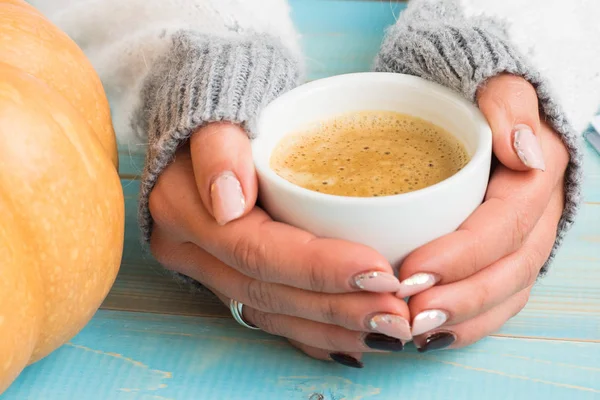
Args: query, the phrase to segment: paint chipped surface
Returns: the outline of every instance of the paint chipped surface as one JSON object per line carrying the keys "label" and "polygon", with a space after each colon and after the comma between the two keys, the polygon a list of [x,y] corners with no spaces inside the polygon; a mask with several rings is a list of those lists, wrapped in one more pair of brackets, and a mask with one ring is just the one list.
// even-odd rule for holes
{"label": "paint chipped surface", "polygon": [[[92,364],[98,363],[100,365],[112,364],[109,366],[115,370],[128,370],[127,377],[120,388],[118,388],[118,392],[136,394],[135,399],[142,399],[171,400],[171,398],[161,396],[157,394],[148,392],[160,391],[169,387],[165,381],[170,379],[174,376],[171,372],[153,369],[148,365],[141,362],[118,353],[111,352],[107,352],[72,343],[67,343],[66,346],[94,354],[96,359],[88,361]],[[135,371],[131,371],[131,367],[135,367]]]}

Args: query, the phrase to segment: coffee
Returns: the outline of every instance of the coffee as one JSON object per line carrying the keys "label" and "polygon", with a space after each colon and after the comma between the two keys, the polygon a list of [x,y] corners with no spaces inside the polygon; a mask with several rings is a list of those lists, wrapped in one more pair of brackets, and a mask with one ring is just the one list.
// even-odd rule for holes
{"label": "coffee", "polygon": [[410,192],[439,183],[461,170],[470,159],[462,143],[444,129],[420,118],[395,112],[381,111],[365,111],[340,116],[318,124],[304,131],[288,135],[279,142],[272,154],[270,161],[271,168],[279,175],[290,182],[310,190],[339,196],[368,197],[386,196]]}

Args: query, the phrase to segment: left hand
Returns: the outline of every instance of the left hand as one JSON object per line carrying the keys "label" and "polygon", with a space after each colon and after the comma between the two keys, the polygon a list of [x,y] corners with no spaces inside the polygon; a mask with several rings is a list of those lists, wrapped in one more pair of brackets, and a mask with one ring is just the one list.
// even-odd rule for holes
{"label": "left hand", "polygon": [[[400,279],[403,283],[399,296],[410,296],[409,306],[413,322],[412,326],[415,345],[422,351],[446,348],[459,348],[473,343],[497,330],[526,305],[533,285],[552,250],[564,204],[564,177],[569,159],[568,151],[557,134],[546,123],[540,123],[537,94],[532,86],[524,79],[510,75],[501,75],[490,80],[478,93],[478,104],[493,130],[493,150],[500,163],[493,171],[484,203],[454,232],[419,248],[406,258],[400,269]],[[522,130],[529,126],[535,137]]]}

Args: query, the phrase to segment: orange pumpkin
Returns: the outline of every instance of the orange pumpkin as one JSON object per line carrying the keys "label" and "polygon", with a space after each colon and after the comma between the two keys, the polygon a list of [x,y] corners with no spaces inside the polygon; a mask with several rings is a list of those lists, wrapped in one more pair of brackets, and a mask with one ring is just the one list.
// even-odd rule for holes
{"label": "orange pumpkin", "polygon": [[0,395],[26,366],[44,357],[76,335],[91,318],[107,294],[115,279],[121,261],[124,231],[124,200],[117,168],[116,142],[110,119],[109,106],[99,79],[81,50],[63,33],[32,7],[20,0],[0,0],[0,324]]}

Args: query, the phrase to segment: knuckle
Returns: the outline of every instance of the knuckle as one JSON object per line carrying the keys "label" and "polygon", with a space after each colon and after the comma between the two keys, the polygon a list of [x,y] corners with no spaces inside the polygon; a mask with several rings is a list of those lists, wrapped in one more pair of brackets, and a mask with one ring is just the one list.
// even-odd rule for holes
{"label": "knuckle", "polygon": [[321,320],[326,323],[336,323],[340,319],[339,316],[341,315],[338,310],[334,301],[327,296],[324,296],[321,303],[320,312],[321,316]]}
{"label": "knuckle", "polygon": [[461,264],[462,272],[462,276],[470,276],[479,269],[480,262],[479,258],[481,243],[481,237],[475,232],[468,227],[464,227],[461,232],[465,237],[466,235],[464,242],[467,246],[467,250],[463,253],[466,258]]}
{"label": "knuckle", "polygon": [[[326,350],[343,350],[343,347],[340,342],[341,336],[337,330],[332,327],[328,327],[323,330],[323,342]],[[357,335],[356,342],[360,341],[359,340]],[[357,349],[359,346],[357,342]]]}
{"label": "knuckle", "polygon": [[479,313],[487,309],[490,298],[490,288],[486,285],[479,285],[474,295],[474,300],[472,304],[474,304],[476,308],[471,312],[467,313],[470,315],[475,313]]}
{"label": "knuckle", "polygon": [[273,335],[279,336],[283,336],[279,328],[279,324],[276,323],[276,319],[274,315],[258,311],[254,311],[248,322],[252,322],[256,326],[262,329],[263,331]]}
{"label": "knuckle", "polygon": [[522,97],[526,96],[528,97],[535,96],[537,99],[537,94],[532,84],[527,80],[520,76],[511,74],[504,74],[492,79],[492,85],[495,89],[496,87],[501,91],[505,90],[517,97]]}
{"label": "knuckle", "polygon": [[246,289],[247,304],[251,307],[255,308],[261,311],[275,312],[275,305],[279,303],[273,297],[272,291],[268,289],[268,284],[259,280],[253,279],[247,284]]}
{"label": "knuckle", "polygon": [[489,101],[493,104],[499,114],[503,115],[511,115],[512,109],[510,105],[509,101],[506,97],[494,90],[489,92],[488,97]]}
{"label": "knuckle", "polygon": [[539,253],[540,261],[540,266],[548,260],[552,253],[555,247],[556,239],[557,237],[558,225],[552,225],[547,231],[545,236],[542,240],[542,245],[541,243]]}
{"label": "knuckle", "polygon": [[263,268],[261,268],[262,260],[266,259],[267,248],[264,243],[260,244],[255,244],[252,240],[245,236],[241,236],[233,245],[232,254],[234,259],[234,263],[241,268],[246,275],[262,281],[263,275]]}
{"label": "knuckle", "polygon": [[165,256],[164,247],[164,243],[161,239],[159,235],[157,235],[154,230],[151,235],[149,245],[151,253],[154,257],[160,264],[165,265],[165,261],[164,254]]}
{"label": "knuckle", "polygon": [[512,317],[516,316],[519,313],[525,308],[529,301],[530,297],[530,292],[529,290],[525,290],[524,292],[518,294],[517,299],[515,310],[512,315]]}
{"label": "knuckle", "polygon": [[178,207],[176,203],[172,198],[173,190],[168,190],[164,183],[166,178],[164,175],[159,177],[158,181],[148,196],[148,208],[154,224],[158,226],[162,226],[168,229],[176,225]]}
{"label": "knuckle", "polygon": [[511,319],[518,315],[526,306],[528,304],[530,297],[530,290],[525,290],[515,295],[514,305],[513,307],[508,318],[509,319]]}
{"label": "knuckle", "polygon": [[506,83],[509,89],[518,96],[537,96],[536,92],[533,86],[530,82],[523,78],[519,76],[511,75],[506,75]]}
{"label": "knuckle", "polygon": [[150,244],[149,242],[150,251],[154,258],[164,267],[169,270],[174,270],[175,266],[173,262],[173,255],[176,254],[177,246],[172,245],[161,236],[153,232],[150,238]]}
{"label": "knuckle", "polygon": [[320,268],[313,264],[308,266],[308,272],[309,286],[310,290],[317,292],[323,292],[326,286],[326,281],[324,278],[324,268]]}
{"label": "knuckle", "polygon": [[513,210],[513,221],[514,221],[512,233],[512,244],[514,249],[520,248],[525,241],[531,231],[532,225],[531,219],[526,212],[519,209],[511,208],[509,204],[506,204],[506,206]]}
{"label": "knuckle", "polygon": [[525,79],[519,76],[508,74],[504,74],[491,79],[480,93],[480,102],[488,109],[492,110],[499,115],[509,116],[509,118],[516,114],[522,114],[524,110],[537,110],[538,104],[537,92],[531,83]]}
{"label": "knuckle", "polygon": [[164,225],[166,218],[167,211],[169,210],[165,196],[164,192],[159,185],[158,182],[151,192],[148,199],[148,205],[149,211],[154,221],[158,225]]}
{"label": "knuckle", "polygon": [[519,279],[520,283],[520,288],[523,289],[533,284],[537,279],[539,270],[540,270],[543,263],[542,258],[538,250],[532,248],[523,253],[521,259],[521,264],[518,268],[520,275]]}

